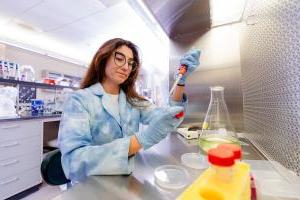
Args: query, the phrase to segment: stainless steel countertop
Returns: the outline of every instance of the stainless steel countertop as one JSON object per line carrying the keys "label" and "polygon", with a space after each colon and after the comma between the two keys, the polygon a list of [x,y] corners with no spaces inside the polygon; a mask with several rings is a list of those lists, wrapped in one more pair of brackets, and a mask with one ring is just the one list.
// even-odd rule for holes
{"label": "stainless steel countertop", "polygon": [[[107,199],[120,200],[118,199],[127,200],[137,200],[141,199],[146,200],[157,200],[161,199],[168,200],[173,200],[187,188],[186,187],[179,189],[164,189],[157,185],[154,180],[154,171],[158,166],[165,165],[179,165],[184,167],[189,173],[189,185],[200,175],[203,170],[198,170],[183,166],[181,163],[181,155],[190,152],[198,152],[197,141],[195,140],[187,140],[180,135],[175,133],[169,136],[158,144],[154,146],[146,151],[141,151],[136,155],[135,162],[135,167],[133,173],[128,176],[94,176],[90,177],[84,182],[77,184],[52,200],[80,200],[85,199],[92,200]],[[245,143],[242,147],[245,153],[243,158],[249,160],[260,160],[265,158],[254,148],[253,145]],[[243,137],[241,141],[248,142]]]}
{"label": "stainless steel countertop", "polygon": [[35,115],[29,114],[25,115],[20,115],[15,117],[7,118],[0,118],[0,122],[17,121],[27,120],[36,119],[54,118],[58,118],[61,117],[61,114],[37,114]]}

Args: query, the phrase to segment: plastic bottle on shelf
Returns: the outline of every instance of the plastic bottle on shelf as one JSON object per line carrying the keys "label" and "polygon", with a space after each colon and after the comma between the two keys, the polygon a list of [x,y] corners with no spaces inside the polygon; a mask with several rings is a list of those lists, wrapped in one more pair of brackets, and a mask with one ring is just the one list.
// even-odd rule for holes
{"label": "plastic bottle on shelf", "polygon": [[249,194],[250,190],[248,189],[249,185],[249,176],[250,168],[248,164],[241,162],[236,162],[236,157],[232,151],[228,149],[220,147],[222,148],[213,148],[208,151],[208,160],[211,166],[203,172],[198,179],[191,184],[177,199],[180,200],[232,200],[250,200],[251,198]]}
{"label": "plastic bottle on shelf", "polygon": [[3,71],[3,78],[8,79],[9,75],[9,69],[8,62],[6,61],[3,62],[3,68],[4,66]]}
{"label": "plastic bottle on shelf", "polygon": [[4,62],[3,60],[0,60],[0,78],[3,78]]}
{"label": "plastic bottle on shelf", "polygon": [[15,66],[13,65],[16,65],[12,62],[9,62],[9,71],[8,75],[9,73],[8,78],[14,80],[15,78]]}
{"label": "plastic bottle on shelf", "polygon": [[19,80],[20,77],[19,64],[15,63],[15,75],[14,76],[15,80]]}
{"label": "plastic bottle on shelf", "polygon": [[20,72],[21,80],[23,81],[27,81],[34,82],[35,80],[35,71],[33,67],[29,65],[22,65],[20,68]]}

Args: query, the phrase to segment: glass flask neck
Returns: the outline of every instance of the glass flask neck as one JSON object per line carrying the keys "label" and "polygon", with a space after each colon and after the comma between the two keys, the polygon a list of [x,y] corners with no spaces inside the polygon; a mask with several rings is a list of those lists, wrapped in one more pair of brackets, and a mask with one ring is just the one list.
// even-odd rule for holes
{"label": "glass flask neck", "polygon": [[217,87],[210,87],[211,93],[211,100],[218,99],[224,99],[224,88],[219,86],[215,86]]}

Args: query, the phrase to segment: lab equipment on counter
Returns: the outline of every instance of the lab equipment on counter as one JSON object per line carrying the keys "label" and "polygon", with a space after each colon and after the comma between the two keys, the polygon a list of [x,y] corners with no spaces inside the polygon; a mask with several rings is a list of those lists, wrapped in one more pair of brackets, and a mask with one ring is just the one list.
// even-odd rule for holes
{"label": "lab equipment on counter", "polygon": [[0,78],[4,78],[4,73],[3,75],[4,71],[4,61],[2,60],[0,60]]}
{"label": "lab equipment on counter", "polygon": [[293,172],[283,166],[279,162],[271,160],[243,160],[251,165],[251,173],[254,178],[255,182],[255,187],[257,195],[257,200],[300,200],[300,177]]}
{"label": "lab equipment on counter", "polygon": [[[189,154],[181,156],[192,163],[202,163],[195,169],[205,169],[207,166],[207,162],[205,162],[205,155],[209,149],[217,147],[219,144],[228,143],[233,143],[239,145],[239,141],[232,125],[230,119],[227,107],[224,98],[224,87],[218,86],[210,87],[211,93],[211,97],[206,116],[204,121],[202,125],[202,129],[198,131],[198,143],[200,150],[198,158],[194,156],[194,154]],[[187,163],[182,163],[190,167],[195,165],[190,165]],[[192,159],[197,159],[193,162],[191,162]],[[191,156],[190,159],[186,157]]]}
{"label": "lab equipment on counter", "polygon": [[19,80],[20,76],[20,73],[19,64],[15,63],[15,71],[14,78],[15,80]]}
{"label": "lab equipment on counter", "polygon": [[8,79],[15,80],[15,74],[16,72],[15,63],[11,62],[8,62],[9,66],[8,77]]}
{"label": "lab equipment on counter", "polygon": [[50,84],[51,85],[55,85],[55,80],[53,79],[47,78],[43,78],[43,83]]}
{"label": "lab equipment on counter", "polygon": [[213,86],[215,87],[210,87],[211,95],[209,106],[203,123],[202,128],[201,135],[205,136],[207,132],[208,135],[215,134],[217,137],[222,136],[227,136],[230,140],[232,136],[232,139],[236,139],[237,137],[234,129],[232,125],[227,107],[225,102],[224,95],[224,87],[218,86]]}
{"label": "lab equipment on counter", "polygon": [[232,125],[227,107],[225,102],[224,95],[224,87],[218,86],[214,87],[210,87],[211,93],[211,97],[207,113],[206,114],[205,119],[202,125],[202,130],[199,131],[198,143],[202,154],[206,154],[209,149],[214,148],[221,144],[226,143],[240,144],[236,133]]}
{"label": "lab equipment on counter", "polygon": [[40,99],[32,99],[31,102],[31,108],[32,114],[43,114],[44,110],[44,101]]}
{"label": "lab equipment on counter", "polygon": [[157,184],[161,187],[163,188],[170,189],[179,189],[187,185],[189,178],[188,172],[182,167],[181,166],[173,165],[164,165],[156,168],[154,172],[155,182]]}
{"label": "lab equipment on counter", "polygon": [[15,87],[11,87],[7,86],[7,87],[0,88],[0,117],[2,118],[6,118],[15,117],[17,116],[16,109],[16,103],[18,92],[18,91]]}
{"label": "lab equipment on counter", "polygon": [[183,165],[193,169],[205,169],[209,166],[207,161],[205,157],[201,157],[200,158],[199,153],[184,153],[186,154],[182,154],[181,158],[181,162]]}
{"label": "lab equipment on counter", "polygon": [[58,77],[55,81],[57,85],[66,86],[68,87],[71,86],[71,80],[69,78],[63,77]]}
{"label": "lab equipment on counter", "polygon": [[0,77],[6,79],[8,79],[9,75],[9,66],[7,61],[3,60],[1,60],[0,63],[0,68],[2,69],[1,71],[3,72],[0,72]]}
{"label": "lab equipment on counter", "polygon": [[181,135],[187,139],[197,139],[198,137],[198,131],[189,131],[187,127],[180,127],[182,128],[177,128],[177,132],[181,134]]}
{"label": "lab equipment on counter", "polygon": [[33,67],[29,65],[22,65],[20,69],[20,76],[19,80],[23,81],[27,81],[34,82],[35,80],[35,71]]}
{"label": "lab equipment on counter", "polygon": [[55,112],[55,102],[56,101],[52,100],[49,99],[45,101],[44,109],[44,113],[47,114],[51,114]]}
{"label": "lab equipment on counter", "polygon": [[240,200],[251,200],[250,185],[250,167],[247,163],[241,162],[235,162],[235,156],[233,152],[227,149],[221,148],[213,148],[208,151],[208,160],[211,166],[203,172],[198,179],[191,184],[176,200]]}
{"label": "lab equipment on counter", "polygon": [[190,125],[183,127],[177,128],[177,132],[187,139],[198,139],[198,130],[201,130],[202,124],[197,123],[197,125]]}
{"label": "lab equipment on counter", "polygon": [[0,60],[0,78],[2,78],[14,80],[19,80],[19,64],[12,62],[4,60]]}
{"label": "lab equipment on counter", "polygon": [[55,106],[54,110],[57,111],[62,112],[63,110],[64,103],[65,103],[69,96],[73,91],[72,89],[68,88],[63,88],[62,90],[58,90],[57,93],[56,97],[55,98]]}

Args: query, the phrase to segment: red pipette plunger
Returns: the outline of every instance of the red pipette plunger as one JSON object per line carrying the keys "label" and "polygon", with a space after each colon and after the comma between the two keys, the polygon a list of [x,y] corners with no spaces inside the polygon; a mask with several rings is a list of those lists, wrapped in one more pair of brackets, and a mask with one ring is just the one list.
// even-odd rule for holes
{"label": "red pipette plunger", "polygon": [[[170,91],[170,96],[173,92],[173,91],[178,83],[179,81],[186,72],[187,70],[187,66],[185,65],[181,65],[179,69],[179,72],[178,76],[175,81]],[[179,113],[174,116],[178,119],[184,116],[184,112],[183,111]]]}

